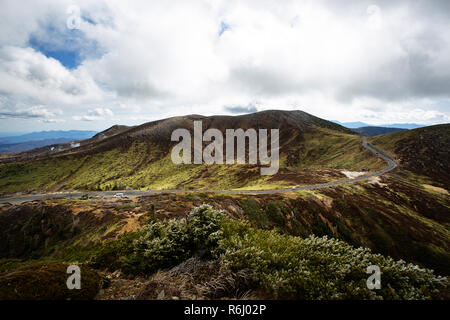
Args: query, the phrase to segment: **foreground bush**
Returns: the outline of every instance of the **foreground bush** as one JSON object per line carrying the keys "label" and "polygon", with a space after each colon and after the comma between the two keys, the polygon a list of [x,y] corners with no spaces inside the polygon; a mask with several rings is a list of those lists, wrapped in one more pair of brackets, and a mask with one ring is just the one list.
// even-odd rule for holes
{"label": "foreground bush", "polygon": [[[354,248],[342,241],[325,237],[321,238],[313,236],[303,239],[286,235],[281,235],[273,231],[266,231],[255,229],[244,223],[228,220],[224,220],[223,228],[224,232],[220,245],[223,251],[221,259],[225,266],[233,270],[249,269],[253,271],[254,280],[258,282],[272,298],[301,299],[434,299],[442,297],[443,292],[448,288],[448,282],[446,278],[435,276],[432,271],[376,254],[372,254],[369,249]],[[381,290],[371,290],[367,289],[366,281],[369,276],[366,272],[366,268],[371,265],[378,265],[381,270]]]}
{"label": "foreground bush", "polygon": [[[435,276],[432,271],[376,254],[371,253],[369,249],[354,248],[342,241],[334,239],[311,237],[305,239],[254,228],[247,224],[228,218],[221,212],[206,204],[192,210],[187,219],[151,223],[139,232],[127,235],[119,240],[106,245],[96,259],[97,265],[105,267],[116,267],[131,273],[152,273],[160,269],[173,267],[194,255],[198,255],[208,258],[219,258],[224,271],[238,272],[245,270],[251,281],[264,290],[269,297],[287,299],[439,299],[448,288],[448,282],[446,278]],[[366,280],[369,276],[366,272],[366,268],[371,265],[377,265],[381,270],[381,290],[367,290]]]}
{"label": "foreground bush", "polygon": [[94,266],[111,269],[120,269],[131,274],[153,273],[159,269],[170,268],[186,260],[194,254],[207,258],[214,256],[218,248],[218,242],[221,237],[221,221],[223,216],[222,212],[215,210],[210,205],[203,205],[193,209],[186,219],[173,219],[157,222],[151,222],[139,231],[123,236],[119,240],[106,243],[94,259]]}

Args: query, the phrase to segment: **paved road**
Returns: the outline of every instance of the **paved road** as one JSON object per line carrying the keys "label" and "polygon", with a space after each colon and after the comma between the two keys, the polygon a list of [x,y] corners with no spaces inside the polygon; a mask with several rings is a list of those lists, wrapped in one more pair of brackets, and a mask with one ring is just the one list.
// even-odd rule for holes
{"label": "paved road", "polygon": [[[123,193],[124,196],[137,196],[161,194],[196,193],[210,193],[233,194],[269,194],[286,193],[298,190],[312,190],[352,183],[369,179],[372,177],[380,175],[390,171],[397,167],[397,163],[392,157],[382,150],[374,146],[367,142],[366,137],[362,137],[362,143],[363,147],[370,151],[385,161],[388,165],[388,166],[378,171],[354,178],[342,180],[334,182],[312,185],[281,189],[265,190],[155,190],[139,191],[135,190],[115,191],[89,192],[89,196],[111,197],[117,193]],[[84,192],[67,192],[65,193],[56,193],[40,194],[19,196],[8,198],[0,198],[0,203],[9,203],[16,204],[29,201],[50,199],[53,198],[79,198],[88,193]]]}

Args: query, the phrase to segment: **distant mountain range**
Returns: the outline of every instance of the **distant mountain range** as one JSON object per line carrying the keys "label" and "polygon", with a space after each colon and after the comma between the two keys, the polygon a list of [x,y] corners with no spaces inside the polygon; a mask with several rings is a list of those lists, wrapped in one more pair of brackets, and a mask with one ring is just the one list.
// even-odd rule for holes
{"label": "distant mountain range", "polygon": [[370,136],[371,137],[384,134],[395,132],[404,131],[408,129],[397,128],[381,127],[370,126],[366,127],[362,127],[354,129],[352,130],[362,135]]}
{"label": "distant mountain range", "polygon": [[0,138],[0,144],[9,144],[25,142],[32,141],[36,141],[50,139],[55,139],[64,138],[72,140],[88,139],[95,135],[97,132],[93,131],[71,130],[67,131],[63,131],[59,130],[60,131],[51,130],[53,131],[46,131],[34,132],[21,135],[17,136],[12,136],[4,137]]}
{"label": "distant mountain range", "polygon": [[71,141],[88,139],[94,136],[98,132],[92,131],[71,130],[69,131],[45,131],[29,133],[17,136],[0,137],[0,153],[12,152],[20,152],[30,150],[41,147],[54,144],[70,142]]}
{"label": "distant mountain range", "polygon": [[15,153],[30,150],[41,147],[49,145],[63,143],[72,141],[72,139],[62,138],[58,138],[56,139],[49,139],[34,141],[28,141],[19,143],[9,144],[1,144],[0,147],[0,153]]}
{"label": "distant mountain range", "polygon": [[372,125],[362,122],[341,122],[336,120],[332,120],[332,122],[336,123],[348,128],[353,129],[365,127],[376,127],[381,128],[379,127],[389,128],[410,129],[414,129],[423,127],[426,125],[422,125],[413,123],[401,123],[387,124],[375,125],[377,126]]}

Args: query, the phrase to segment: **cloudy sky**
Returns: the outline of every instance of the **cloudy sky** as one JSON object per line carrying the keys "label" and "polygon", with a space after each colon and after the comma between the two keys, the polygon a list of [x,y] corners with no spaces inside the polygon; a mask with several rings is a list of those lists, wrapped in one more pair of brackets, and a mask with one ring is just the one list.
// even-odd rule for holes
{"label": "cloudy sky", "polygon": [[450,1],[329,0],[257,1],[210,0],[196,1],[130,1],[0,0],[0,132],[11,132],[62,129],[88,129],[101,130],[117,123],[131,125],[175,115],[194,114],[236,114],[269,109],[300,109],[326,119],[344,121],[362,121],[373,124],[390,123],[415,123],[430,124],[450,122]]}

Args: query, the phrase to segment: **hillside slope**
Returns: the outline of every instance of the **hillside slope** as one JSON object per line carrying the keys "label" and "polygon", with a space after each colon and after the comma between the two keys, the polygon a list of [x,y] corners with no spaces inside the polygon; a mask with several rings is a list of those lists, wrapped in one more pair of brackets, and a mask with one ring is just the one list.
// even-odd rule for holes
{"label": "hillside slope", "polygon": [[[242,298],[242,294],[259,299],[287,298],[292,299],[373,299],[375,293],[386,299],[445,299],[447,280],[434,275],[432,271],[379,255],[373,255],[368,249],[358,248],[361,244],[372,247],[374,253],[383,253],[403,258],[408,262],[419,260],[419,266],[432,266],[440,276],[449,274],[448,237],[435,221],[402,211],[392,214],[382,198],[377,201],[370,197],[364,198],[362,204],[357,197],[346,197],[362,187],[353,185],[346,192],[345,202],[341,194],[327,196],[309,193],[307,197],[284,198],[277,195],[234,197],[218,195],[169,195],[145,197],[133,200],[103,201],[99,199],[62,201],[58,200],[17,206],[0,206],[0,269],[1,295],[8,298],[20,298],[31,290],[46,296],[45,286],[39,286],[40,291],[27,285],[27,281],[42,268],[42,262],[53,262],[55,267],[62,263],[81,262],[107,275],[111,282],[100,294],[101,299],[115,299],[133,296],[139,299],[160,299],[159,293],[164,290],[169,299],[174,296],[182,299],[205,298]],[[366,286],[366,267],[375,264],[382,269],[384,290],[369,291]],[[45,283],[50,287],[58,287],[59,277],[47,276]],[[395,203],[403,208],[406,202],[400,199]],[[27,274],[24,280],[12,275]],[[200,204],[210,202],[213,207]],[[430,242],[429,233],[434,235]]]}
{"label": "hillside slope", "polygon": [[407,129],[397,128],[381,127],[372,126],[368,126],[364,127],[360,127],[352,130],[362,135],[370,136],[374,136],[395,132],[404,131]]}
{"label": "hillside slope", "polygon": [[373,144],[379,146],[389,152],[396,156],[399,160],[401,168],[409,171],[417,175],[424,176],[429,180],[438,184],[448,190],[450,189],[450,124],[443,124],[416,129],[408,131],[398,132],[375,137],[370,140]]}
{"label": "hillside slope", "polygon": [[[266,111],[253,114],[238,116],[215,116],[207,117],[195,115],[165,119],[148,123],[135,127],[116,127],[112,136],[104,131],[91,139],[80,142],[80,146],[55,152],[37,150],[16,155],[16,158],[4,158],[0,167],[0,192],[12,192],[28,190],[49,190],[72,189],[101,190],[122,189],[128,187],[136,189],[197,188],[268,188],[318,183],[336,180],[345,177],[340,170],[378,169],[383,166],[383,162],[362,147],[360,138],[350,130],[338,125],[300,111]],[[224,133],[226,129],[280,129],[280,169],[275,176],[260,176],[259,165],[189,165],[177,166],[171,161],[170,152],[175,142],[171,142],[171,134],[175,129],[186,128],[193,134],[193,120],[202,120],[203,131],[213,127]]]}

